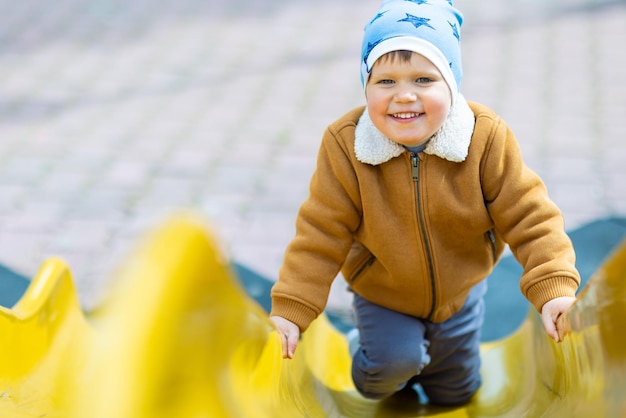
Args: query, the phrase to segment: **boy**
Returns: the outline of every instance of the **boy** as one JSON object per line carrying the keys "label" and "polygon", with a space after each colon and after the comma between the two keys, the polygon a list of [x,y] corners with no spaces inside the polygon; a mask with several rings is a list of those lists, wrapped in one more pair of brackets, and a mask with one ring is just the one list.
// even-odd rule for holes
{"label": "boy", "polygon": [[477,103],[468,104],[459,92],[462,75],[459,36],[462,17],[449,0],[387,0],[366,28],[362,48],[361,78],[365,89],[367,107],[353,110],[328,127],[324,135],[310,187],[310,195],[299,210],[296,236],[288,247],[278,280],[272,290],[272,319],[283,340],[283,357],[293,357],[299,336],[324,309],[332,281],[340,270],[354,293],[354,309],[358,339],[350,343],[353,356],[352,375],[357,390],[366,398],[383,399],[418,382],[432,404],[457,405],[468,402],[480,386],[480,328],[483,322],[485,282],[507,243],[524,268],[519,288],[541,314],[546,333],[557,341],[556,319],[573,304],[580,279],[574,265],[574,249],[564,230],[563,219],[538,176],[524,165],[517,142],[506,124],[491,110]]}

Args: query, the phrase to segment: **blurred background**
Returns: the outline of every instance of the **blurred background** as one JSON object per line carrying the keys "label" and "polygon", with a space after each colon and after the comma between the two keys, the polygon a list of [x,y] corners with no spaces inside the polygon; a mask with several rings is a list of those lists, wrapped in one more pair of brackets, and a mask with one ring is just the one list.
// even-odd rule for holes
{"label": "blurred background", "polygon": [[[70,264],[83,306],[91,310],[104,296],[115,269],[145,232],[178,208],[192,208],[208,216],[233,260],[266,277],[275,279],[285,247],[293,235],[296,212],[307,193],[323,128],[353,107],[364,103],[358,72],[362,28],[379,7],[379,1],[347,0],[19,0],[0,0],[0,264],[30,278],[48,256],[60,256]],[[455,0],[465,16],[462,42],[465,73],[462,90],[467,99],[482,102],[500,113],[516,133],[528,165],[543,177],[554,200],[562,208],[568,230],[597,219],[626,215],[626,0]]]}

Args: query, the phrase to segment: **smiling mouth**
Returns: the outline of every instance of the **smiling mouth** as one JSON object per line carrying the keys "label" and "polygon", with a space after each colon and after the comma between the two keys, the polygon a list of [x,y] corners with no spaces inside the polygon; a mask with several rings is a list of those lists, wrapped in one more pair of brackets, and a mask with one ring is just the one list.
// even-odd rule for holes
{"label": "smiling mouth", "polygon": [[421,114],[417,113],[413,113],[398,113],[392,114],[392,117],[399,119],[411,119],[416,118]]}

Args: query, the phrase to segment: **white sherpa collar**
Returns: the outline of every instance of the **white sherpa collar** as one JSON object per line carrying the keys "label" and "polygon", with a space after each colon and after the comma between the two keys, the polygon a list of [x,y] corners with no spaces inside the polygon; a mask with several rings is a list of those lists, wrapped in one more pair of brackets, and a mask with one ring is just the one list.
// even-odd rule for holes
{"label": "white sherpa collar", "polygon": [[[462,95],[458,95],[444,124],[430,140],[424,152],[454,162],[463,162],[467,156],[475,121],[473,112]],[[403,146],[387,138],[375,127],[370,118],[366,108],[357,125],[355,135],[355,151],[357,159],[361,162],[373,165],[378,165],[388,161],[402,154],[406,150]]]}

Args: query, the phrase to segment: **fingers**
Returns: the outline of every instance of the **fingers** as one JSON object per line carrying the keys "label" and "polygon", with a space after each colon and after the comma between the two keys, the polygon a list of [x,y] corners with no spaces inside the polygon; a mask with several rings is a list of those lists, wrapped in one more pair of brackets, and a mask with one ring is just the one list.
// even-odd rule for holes
{"label": "fingers", "polygon": [[[294,355],[299,339],[299,332],[293,332],[284,336],[285,343],[283,346],[283,358],[292,359]],[[285,349],[286,346],[286,351]]]}
{"label": "fingers", "polygon": [[288,359],[292,359],[294,355],[299,339],[299,332],[295,332],[291,331],[289,332],[279,331],[281,338],[282,353],[282,357]]}
{"label": "fingers", "polygon": [[281,339],[281,345],[282,357],[288,359],[292,359],[294,355],[300,336],[300,331],[298,326],[283,318],[279,317],[271,317],[271,319],[274,323]]}
{"label": "fingers", "polygon": [[289,358],[288,341],[288,335],[283,332],[284,331],[279,330],[279,334],[281,338],[281,340],[282,358]]}
{"label": "fingers", "polygon": [[559,337],[556,326],[556,322],[550,313],[543,313],[542,316],[542,320],[545,331],[555,342],[559,342]]}
{"label": "fingers", "polygon": [[[562,324],[566,323],[563,320],[559,321],[559,318],[575,303],[576,299],[573,297],[559,297],[561,298],[556,298],[549,301],[542,307],[541,313],[542,323],[547,334],[556,342],[561,342],[563,338],[567,333],[567,328]],[[563,329],[559,330],[559,325],[560,324]]]}
{"label": "fingers", "polygon": [[564,340],[565,336],[569,334],[572,330],[570,321],[568,315],[559,315],[561,316],[557,317],[556,324],[556,328],[559,336],[559,340],[562,341]]}

